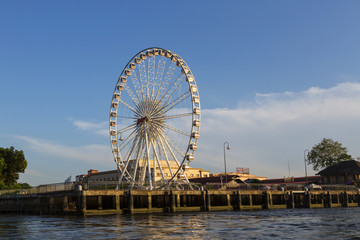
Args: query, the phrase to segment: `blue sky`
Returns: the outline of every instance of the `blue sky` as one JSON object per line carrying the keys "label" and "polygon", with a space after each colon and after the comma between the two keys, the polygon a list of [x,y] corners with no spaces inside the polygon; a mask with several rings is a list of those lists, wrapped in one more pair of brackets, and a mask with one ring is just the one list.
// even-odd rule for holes
{"label": "blue sky", "polygon": [[170,49],[180,55],[190,67],[196,79],[201,100],[202,113],[202,126],[199,147],[192,166],[205,168],[214,172],[223,171],[223,143],[228,140],[233,148],[227,152],[228,172],[238,167],[249,167],[252,174],[274,178],[288,176],[288,163],[293,176],[304,176],[303,152],[318,143],[325,137],[340,141],[354,158],[360,156],[360,129],[358,125],[360,118],[360,60],[359,1],[73,1],[0,1],[0,124],[0,147],[13,146],[24,151],[29,164],[25,174],[21,174],[21,181],[34,185],[64,181],[69,176],[84,173],[89,169],[108,170],[116,167],[112,159],[107,129],[111,96],[118,77],[126,63],[140,50],[154,46]]}

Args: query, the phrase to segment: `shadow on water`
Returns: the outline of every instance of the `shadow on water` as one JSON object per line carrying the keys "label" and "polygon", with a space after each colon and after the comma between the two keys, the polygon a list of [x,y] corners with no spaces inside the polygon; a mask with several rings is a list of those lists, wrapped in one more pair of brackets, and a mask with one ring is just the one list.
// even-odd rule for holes
{"label": "shadow on water", "polygon": [[0,215],[0,239],[146,239],[223,239],[227,238],[250,239],[360,239],[360,231],[358,227],[360,223],[360,208],[334,208],[332,209],[289,209],[261,211],[221,212],[197,212],[166,214],[154,214],[94,216],[85,217],[59,216],[7,215]]}

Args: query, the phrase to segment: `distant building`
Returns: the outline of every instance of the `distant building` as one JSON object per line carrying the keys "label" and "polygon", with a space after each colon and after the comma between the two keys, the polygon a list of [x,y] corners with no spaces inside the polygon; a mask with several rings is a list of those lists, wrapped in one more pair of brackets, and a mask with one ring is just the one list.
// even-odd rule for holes
{"label": "distant building", "polygon": [[[238,171],[234,172],[227,172],[227,175],[230,176],[236,176],[237,179],[239,179],[244,182],[249,179],[257,180],[262,181],[266,179],[267,179],[267,177],[255,176],[257,175],[250,174],[249,168],[239,168],[235,169]],[[225,173],[214,173],[216,174],[211,174],[212,177],[215,177],[223,175],[224,177]]]}
{"label": "distant building", "polygon": [[[87,174],[77,175],[76,180],[77,182],[86,183],[94,185],[117,185],[119,177],[119,173],[117,170],[113,170],[100,172],[96,170],[90,169]],[[200,168],[192,168],[185,164],[183,168],[185,171],[185,173],[188,179],[194,178],[198,178],[209,177],[211,171],[204,170]],[[169,168],[164,166],[163,171],[165,178],[170,179],[171,176]],[[157,181],[162,180],[162,177],[157,166],[157,171],[156,176],[152,177]],[[178,168],[176,164],[172,164],[172,173],[177,172]],[[180,175],[180,178],[185,178]],[[161,163],[165,164],[165,161]],[[153,168],[152,171],[153,173]]]}
{"label": "distant building", "polygon": [[237,168],[237,172],[231,172],[223,173],[216,173],[212,174],[211,173],[209,177],[199,178],[194,178],[190,179],[190,182],[195,183],[199,183],[203,185],[212,185],[216,188],[224,187],[225,183],[228,187],[236,187],[240,185],[238,184],[244,184],[248,180],[256,180],[261,181],[266,179],[266,177],[261,177],[250,174],[249,168]]}
{"label": "distant building", "polygon": [[238,184],[245,184],[245,182],[240,179],[239,176],[235,175],[227,175],[225,178],[225,175],[219,175],[215,176],[211,175],[210,177],[196,178],[189,179],[190,182],[193,183],[197,183],[203,185],[213,185],[215,189],[224,188],[226,183],[227,187],[236,187],[240,185]]}
{"label": "distant building", "polygon": [[327,184],[352,184],[354,180],[355,181],[359,181],[360,177],[360,162],[353,160],[351,160],[347,161],[342,161],[338,163],[328,167],[316,174],[321,176],[322,182],[322,183]]}

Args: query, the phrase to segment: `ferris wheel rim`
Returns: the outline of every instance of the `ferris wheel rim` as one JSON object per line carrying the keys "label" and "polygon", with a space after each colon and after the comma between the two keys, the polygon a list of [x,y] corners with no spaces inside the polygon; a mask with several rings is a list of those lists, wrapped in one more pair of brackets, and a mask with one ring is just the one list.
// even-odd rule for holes
{"label": "ferris wheel rim", "polygon": [[[114,90],[111,107],[110,108],[110,139],[113,152],[114,159],[117,164],[119,171],[122,171],[122,177],[125,177],[125,179],[130,176],[124,176],[126,171],[128,171],[126,166],[125,168],[123,163],[129,164],[130,158],[135,145],[134,143],[131,151],[129,155],[129,159],[125,162],[121,157],[120,153],[121,151],[119,143],[114,148],[114,138],[112,134],[114,130],[113,123],[115,119],[115,131],[118,132],[117,126],[118,124],[117,117],[114,118],[112,115],[114,107],[113,105],[114,101],[114,97],[117,91],[117,88],[121,82],[122,76],[126,75],[126,71],[128,70],[130,65],[134,62],[136,58],[142,54],[147,54],[151,50],[156,51],[160,50],[165,51],[165,54],[170,54],[172,59],[174,56],[178,64],[180,62],[179,66],[183,72],[189,87],[188,92],[191,97],[191,108],[192,112],[191,117],[192,121],[190,135],[184,155],[180,162],[178,167],[176,171],[167,182],[172,182],[174,179],[182,169],[188,156],[190,151],[192,151],[190,157],[193,157],[194,151],[197,149],[191,149],[191,147],[194,143],[196,147],[198,140],[198,136],[200,129],[200,101],[197,86],[193,75],[189,67],[183,59],[177,54],[169,50],[163,48],[157,47],[151,47],[142,50],[135,54],[129,61],[125,66],[119,77]],[[147,116],[142,115],[134,109],[131,110],[136,114],[138,114],[137,118],[138,123],[146,120]],[[144,136],[145,136],[146,147],[146,151],[150,151],[148,149],[148,135],[145,130]],[[132,181],[132,187],[136,185],[135,180],[136,173]],[[118,101],[125,105],[125,103],[121,101],[121,97],[120,95]],[[172,118],[172,116],[168,116],[164,118],[168,119]],[[147,153],[147,159],[149,163],[149,153]],[[195,120],[199,122],[199,124],[195,125]],[[156,167],[154,158],[153,160],[154,162],[154,168]],[[116,112],[118,111],[118,107],[116,107]],[[155,156],[157,154],[155,150],[154,152]],[[147,167],[149,168],[150,164],[148,163]],[[171,149],[168,145],[168,147],[171,152]],[[172,103],[175,105],[174,100]],[[116,139],[118,137],[116,133]],[[148,183],[151,183],[150,179]],[[139,154],[137,152],[137,157]],[[177,159],[174,157],[175,161]],[[160,168],[160,163],[158,163]],[[133,119],[136,119],[134,116]],[[164,146],[161,147],[164,149]],[[156,160],[159,162],[159,159]],[[122,134],[120,131],[120,135]],[[150,169],[149,174],[150,176]],[[141,118],[138,117],[141,116]],[[135,140],[138,141],[138,139]],[[138,159],[135,160],[138,161]],[[165,160],[168,161],[168,159]]]}

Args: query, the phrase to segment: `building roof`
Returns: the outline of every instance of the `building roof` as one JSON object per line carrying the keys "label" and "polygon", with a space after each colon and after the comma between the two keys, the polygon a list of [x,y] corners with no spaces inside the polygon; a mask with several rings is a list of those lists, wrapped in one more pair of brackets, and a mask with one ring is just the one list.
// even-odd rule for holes
{"label": "building roof", "polygon": [[323,175],[342,174],[360,174],[360,162],[354,160],[351,160],[347,161],[342,161],[338,163],[328,167],[316,174],[319,175]]}
{"label": "building roof", "polygon": [[[193,183],[199,183],[203,184],[210,183],[219,183],[223,182],[224,184],[227,183],[228,183],[236,179],[238,179],[238,176],[236,175],[227,175],[227,177],[223,176],[215,176],[199,178],[189,178],[189,181]],[[238,180],[242,182],[240,179]],[[227,179],[227,182],[226,181]]]}
{"label": "building roof", "polygon": [[[268,179],[261,181],[262,183],[271,184],[303,184],[309,182],[317,182],[321,180],[321,177],[319,176],[310,176],[306,177],[299,177],[285,178],[272,179]],[[287,179],[291,181],[286,181]]]}
{"label": "building roof", "polygon": [[89,174],[88,176],[102,175],[105,174],[113,174],[119,172],[116,170],[109,170],[107,171],[97,172]]}

